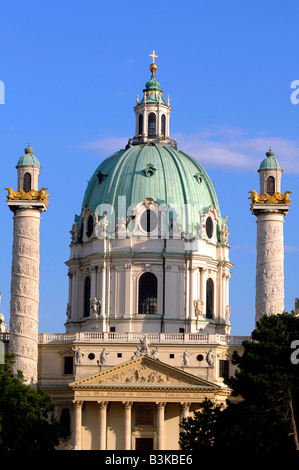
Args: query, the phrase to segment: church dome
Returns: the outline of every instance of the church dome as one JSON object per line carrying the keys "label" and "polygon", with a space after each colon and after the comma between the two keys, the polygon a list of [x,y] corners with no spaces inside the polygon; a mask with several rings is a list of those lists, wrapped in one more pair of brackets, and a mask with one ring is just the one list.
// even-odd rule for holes
{"label": "church dome", "polygon": [[208,175],[202,166],[192,157],[186,153],[166,144],[150,142],[146,144],[134,145],[128,145],[127,148],[116,152],[102,162],[95,171],[88,184],[83,201],[82,209],[88,204],[92,212],[101,204],[108,204],[113,206],[116,218],[118,214],[118,196],[126,196],[126,210],[131,206],[136,205],[147,198],[151,198],[160,204],[166,205],[175,209],[187,207],[188,223],[181,219],[183,230],[188,231],[187,226],[193,230],[195,225],[199,222],[198,209],[204,213],[208,212],[211,206],[215,206],[220,218],[220,211],[217,196],[213,185]]}

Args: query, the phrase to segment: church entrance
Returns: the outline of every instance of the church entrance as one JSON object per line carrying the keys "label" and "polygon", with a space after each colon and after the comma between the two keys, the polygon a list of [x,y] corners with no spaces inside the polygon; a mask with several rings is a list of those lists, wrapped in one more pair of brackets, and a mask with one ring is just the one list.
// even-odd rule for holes
{"label": "church entrance", "polygon": [[153,438],[136,438],[135,443],[135,450],[153,450]]}

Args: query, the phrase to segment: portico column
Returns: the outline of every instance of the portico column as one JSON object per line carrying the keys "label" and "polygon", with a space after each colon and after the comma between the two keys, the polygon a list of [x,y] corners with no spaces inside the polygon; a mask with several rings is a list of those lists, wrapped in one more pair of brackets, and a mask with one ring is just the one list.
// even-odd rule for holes
{"label": "portico column", "polygon": [[124,420],[124,450],[131,450],[131,412],[133,403],[131,402],[123,402],[124,412],[123,418]]}
{"label": "portico column", "polygon": [[164,450],[164,415],[165,411],[166,403],[157,402],[157,450]]}
{"label": "portico column", "polygon": [[98,402],[99,406],[99,450],[106,450],[107,442],[106,435],[107,437],[107,408],[108,402]]}
{"label": "portico column", "polygon": [[83,402],[81,401],[73,401],[74,417],[74,447],[80,450],[82,448],[81,439],[81,435],[82,415],[82,408]]}

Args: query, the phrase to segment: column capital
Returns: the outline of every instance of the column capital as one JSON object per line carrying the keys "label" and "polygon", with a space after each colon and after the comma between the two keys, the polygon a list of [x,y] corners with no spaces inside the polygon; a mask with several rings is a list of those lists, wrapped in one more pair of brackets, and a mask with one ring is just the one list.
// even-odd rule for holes
{"label": "column capital", "polygon": [[98,401],[99,408],[104,409],[106,409],[108,405],[108,401]]}
{"label": "column capital", "polygon": [[156,402],[157,408],[162,410],[162,409],[164,410],[166,406],[166,402]]}
{"label": "column capital", "polygon": [[181,409],[184,410],[189,411],[191,404],[190,402],[181,402]]}
{"label": "column capital", "polygon": [[73,407],[79,409],[77,408],[82,408],[83,404],[83,401],[75,400],[73,400]]}
{"label": "column capital", "polygon": [[126,401],[125,403],[124,401],[122,402],[124,409],[131,409],[133,405],[133,402]]}

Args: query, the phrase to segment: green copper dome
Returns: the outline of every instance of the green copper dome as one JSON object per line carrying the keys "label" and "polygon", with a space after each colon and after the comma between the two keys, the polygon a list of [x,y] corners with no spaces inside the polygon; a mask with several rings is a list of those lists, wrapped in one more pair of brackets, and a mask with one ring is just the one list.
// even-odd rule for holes
{"label": "green copper dome", "polygon": [[281,166],[278,160],[275,158],[274,157],[275,154],[269,148],[269,151],[265,153],[267,157],[262,161],[260,165],[259,170],[266,170],[270,169],[281,170]]}
{"label": "green copper dome", "polygon": [[24,166],[28,166],[41,167],[39,160],[33,155],[33,150],[28,144],[28,146],[25,150],[24,149],[25,153],[19,160],[16,167],[17,168]]}
{"label": "green copper dome", "polygon": [[95,171],[87,187],[82,206],[82,210],[87,203],[93,212],[101,204],[108,204],[114,207],[116,218],[118,214],[118,196],[126,196],[126,209],[143,201],[147,198],[152,198],[157,202],[175,208],[184,208],[187,204],[188,223],[181,218],[183,230],[188,232],[188,228],[193,230],[199,222],[199,209],[207,213],[212,205],[216,208],[220,218],[220,211],[217,197],[212,182],[204,169],[194,158],[184,152],[177,150],[170,145],[158,143],[149,143],[137,145],[128,145],[126,149],[120,150],[113,154],[102,162]]}

